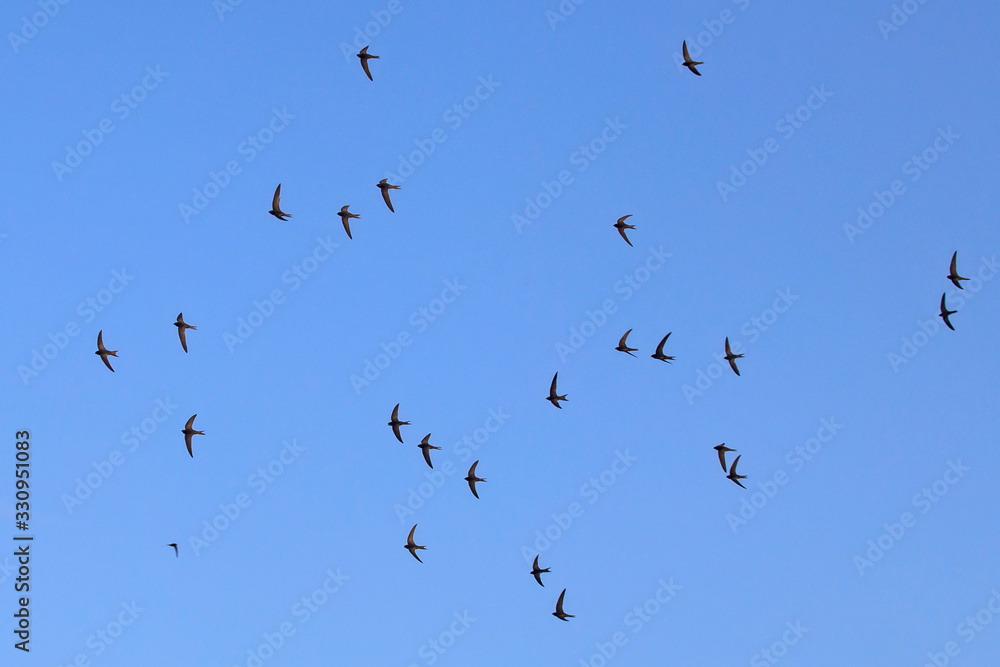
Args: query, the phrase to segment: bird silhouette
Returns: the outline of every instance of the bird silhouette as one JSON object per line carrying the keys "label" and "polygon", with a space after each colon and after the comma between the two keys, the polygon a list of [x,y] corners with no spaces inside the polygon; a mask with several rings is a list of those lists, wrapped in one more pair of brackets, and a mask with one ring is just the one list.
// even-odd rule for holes
{"label": "bird silhouette", "polygon": [[945,301],[946,299],[946,295],[947,294],[943,293],[941,299],[939,316],[943,319],[944,323],[948,326],[948,328],[954,331],[955,330],[950,321],[949,316],[957,312],[957,311],[947,309]]}
{"label": "bird silhouette", "polygon": [[564,612],[563,607],[564,600],[566,589],[564,588],[557,601],[556,610],[552,615],[564,621],[568,622],[568,618],[572,618],[576,616]]}
{"label": "bird silhouette", "polygon": [[561,405],[559,405],[559,401],[564,401],[568,400],[566,395],[558,395],[556,389],[558,372],[556,372],[551,382],[549,396],[545,398],[552,403],[556,407],[561,409]]}
{"label": "bird silhouette", "polygon": [[956,262],[957,264],[957,251],[955,251],[950,263],[950,271],[947,277],[958,289],[964,289],[960,283],[960,281],[970,280],[968,278],[962,277],[957,273]]}
{"label": "bird silhouette", "polygon": [[468,483],[473,494],[477,499],[479,498],[476,487],[476,482],[486,482],[485,478],[480,478],[476,476],[476,468],[479,462],[479,459],[473,463],[468,472],[468,476],[464,478]]}
{"label": "bird silhouette", "polygon": [[727,471],[727,467],[725,459],[725,453],[728,452],[737,451],[734,449],[732,449],[725,446],[725,442],[713,447],[718,453],[720,463],[724,472]]}
{"label": "bird silhouette", "polygon": [[391,202],[389,194],[389,189],[400,189],[401,186],[388,184],[386,178],[384,178],[376,185],[381,191],[382,196],[387,206],[392,213],[394,209]]}
{"label": "bird silhouette", "polygon": [[663,348],[665,344],[672,332],[670,332],[661,340],[657,347],[655,353],[651,357],[655,359],[663,361],[667,363],[675,359],[675,357],[666,355],[663,352]]}
{"label": "bird silhouette", "polygon": [[543,569],[539,568],[538,560],[541,555],[536,555],[531,573],[539,584],[539,585],[544,587],[544,585],[541,578],[540,574],[550,572],[550,568],[545,568]]}
{"label": "bird silhouette", "polygon": [[429,444],[430,433],[428,433],[418,446],[422,451],[424,459],[429,467],[433,468],[429,450],[439,450],[442,448]]}
{"label": "bird silhouette", "polygon": [[190,456],[193,458],[192,445],[192,439],[193,435],[204,435],[204,431],[194,430],[193,427],[193,423],[198,414],[195,414],[190,417],[182,431],[185,437],[186,446]]}
{"label": "bird silhouette", "polygon": [[391,419],[387,424],[391,426],[395,436],[400,443],[404,443],[400,435],[399,426],[404,425],[409,425],[410,421],[402,421],[398,420],[398,412],[399,404],[397,403],[392,412]]}
{"label": "bird silhouette", "polygon": [[111,351],[106,349],[103,344],[102,335],[102,329],[99,333],[97,341],[98,348],[95,354],[99,355],[106,366],[113,372],[115,372],[109,361],[107,356],[113,356],[117,357],[118,350]]}
{"label": "bird silhouette", "polygon": [[272,215],[276,217],[280,220],[285,221],[293,215],[281,211],[279,205],[281,184],[279,183],[274,193],[272,203],[272,209],[268,212]]}
{"label": "bird silhouette", "polygon": [[364,71],[368,78],[373,81],[373,78],[369,69],[368,59],[378,59],[380,56],[371,55],[367,53],[369,46],[365,46],[357,55],[361,62]]}
{"label": "bird silhouette", "polygon": [[417,554],[415,550],[422,550],[426,549],[426,546],[421,546],[416,544],[413,539],[414,534],[417,524],[413,525],[407,539],[407,544],[403,546],[420,562],[422,563],[422,561]]}
{"label": "bird silhouette", "polygon": [[701,76],[700,72],[696,69],[696,65],[705,64],[702,62],[692,60],[688,51],[685,40],[682,45],[682,48],[684,60],[683,65],[696,75]]}
{"label": "bird silhouette", "polygon": [[627,346],[626,340],[632,329],[629,329],[621,338],[616,348],[614,348],[618,351],[623,352],[631,356],[635,357],[635,355],[631,353],[639,348],[631,348]]}
{"label": "bird silhouette", "polygon": [[175,557],[179,557],[178,546],[176,543],[170,543],[164,546],[172,547],[174,547],[173,548],[175,552]]}
{"label": "bird silhouette", "polygon": [[197,327],[185,323],[183,319],[183,314],[179,313],[176,321],[174,324],[178,329],[178,333],[183,350],[187,353],[188,351],[186,340],[186,329],[197,330]]}
{"label": "bird silhouette", "polygon": [[738,463],[741,457],[739,454],[733,462],[726,479],[729,479],[738,485],[742,488],[747,488],[738,480],[744,479],[748,476],[736,474],[736,468]]}
{"label": "bird silhouette", "polygon": [[341,217],[344,228],[349,238],[352,239],[349,221],[353,218],[360,218],[360,215],[354,214],[349,212],[349,205],[343,206],[338,214]]}
{"label": "bird silhouette", "polygon": [[631,243],[626,234],[626,229],[635,229],[635,225],[629,225],[624,222],[627,218],[632,217],[631,214],[622,217],[618,219],[616,223],[613,225],[618,231],[622,237],[630,246],[634,247]]}

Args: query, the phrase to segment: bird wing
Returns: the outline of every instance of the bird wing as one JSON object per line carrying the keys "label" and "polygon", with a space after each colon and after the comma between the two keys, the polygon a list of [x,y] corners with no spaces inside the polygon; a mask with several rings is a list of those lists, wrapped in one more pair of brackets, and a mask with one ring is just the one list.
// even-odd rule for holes
{"label": "bird wing", "polygon": [[957,276],[957,251],[955,251],[951,260],[950,267],[950,272],[952,276]]}
{"label": "bird wing", "polygon": [[626,340],[632,329],[629,329],[621,338],[619,342],[619,346],[623,348],[627,348]]}
{"label": "bird wing", "polygon": [[368,62],[368,57],[361,57],[361,64],[365,73],[370,80],[373,81],[373,78],[370,72]]}
{"label": "bird wing", "polygon": [[411,529],[411,530],[408,536],[407,541],[408,545],[412,545],[415,546],[415,543],[413,539],[414,533],[417,526],[417,524],[415,524]]}
{"label": "bird wing", "polygon": [[272,205],[272,210],[276,211],[280,211],[279,205],[281,184],[278,184],[273,196]]}
{"label": "bird wing", "polygon": [[105,350],[102,339],[102,335],[103,331],[101,330],[99,333],[97,341],[98,349],[103,351],[104,350]]}
{"label": "bird wing", "polygon": [[701,76],[700,72],[697,69],[694,65],[688,65],[688,68],[695,74],[699,76]]}
{"label": "bird wing", "polygon": [[630,246],[630,247],[634,247],[631,243],[626,234],[625,228],[623,227],[619,227],[618,230],[621,236]]}
{"label": "bird wing", "polygon": [[631,213],[630,215],[626,215],[618,219],[618,224],[622,224],[627,218],[632,217]]}
{"label": "bird wing", "polygon": [[563,589],[557,601],[556,610],[557,614],[564,614],[563,607],[564,597],[567,589]]}
{"label": "bird wing", "polygon": [[682,48],[683,56],[685,61],[689,61],[691,60],[688,49],[686,45],[686,39],[682,44]]}
{"label": "bird wing", "polygon": [[557,395],[556,392],[557,380],[558,372],[556,372],[552,380],[550,387],[550,397],[554,397]]}
{"label": "bird wing", "polygon": [[198,414],[194,414],[196,415],[191,416],[187,422],[185,426],[185,430],[192,430],[193,424],[194,421]]}
{"label": "bird wing", "polygon": [[188,352],[186,341],[186,330],[184,326],[178,326],[178,332],[180,341],[185,352]]}
{"label": "bird wing", "polygon": [[430,456],[430,448],[425,446],[426,447],[421,447],[423,454],[424,459],[429,467],[433,468]]}
{"label": "bird wing", "polygon": [[392,204],[390,200],[389,191],[389,187],[380,187],[384,201],[391,212],[395,212],[394,211]]}

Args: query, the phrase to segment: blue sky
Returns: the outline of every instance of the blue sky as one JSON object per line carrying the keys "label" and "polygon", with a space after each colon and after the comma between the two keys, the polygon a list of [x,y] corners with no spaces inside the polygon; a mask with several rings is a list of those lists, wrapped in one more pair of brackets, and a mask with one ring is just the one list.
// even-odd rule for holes
{"label": "blue sky", "polygon": [[[984,665],[1000,651],[1000,581],[990,509],[996,505],[998,267],[996,33],[1000,9],[991,2],[778,3],[718,0],[619,7],[607,2],[347,3],[182,0],[165,6],[17,0],[0,11],[6,201],[0,220],[0,282],[10,317],[3,349],[5,447],[0,511],[14,536],[15,431],[31,431],[31,654],[20,654],[8,627],[4,663],[63,665],[649,665]],[[724,478],[713,445],[736,448],[746,491]],[[12,555],[0,558],[4,615],[17,610]],[[98,330],[117,357],[112,375],[93,354]],[[676,63],[684,38],[701,64],[698,78]],[[739,378],[720,359],[727,335],[741,353]],[[184,354],[172,323],[180,310],[193,326]],[[335,213],[346,203],[359,215],[348,240]],[[375,55],[369,82],[353,54],[366,42]],[[416,446],[427,432],[438,447],[431,472]],[[942,291],[955,311],[953,333],[936,317]],[[406,421],[401,445],[386,424],[395,403]],[[945,278],[953,251],[966,286],[960,294]],[[390,213],[374,185],[383,177],[397,184]],[[626,246],[611,224],[625,213],[636,226]],[[423,565],[401,548],[414,522]],[[179,430],[197,412],[193,460]],[[267,215],[278,182],[288,223]],[[667,331],[671,365],[648,358]],[[478,458],[479,501],[461,478]],[[543,400],[557,370],[563,410]],[[569,624],[550,616],[564,587]],[[637,359],[613,350],[627,328]],[[545,588],[528,575],[539,552]]]}

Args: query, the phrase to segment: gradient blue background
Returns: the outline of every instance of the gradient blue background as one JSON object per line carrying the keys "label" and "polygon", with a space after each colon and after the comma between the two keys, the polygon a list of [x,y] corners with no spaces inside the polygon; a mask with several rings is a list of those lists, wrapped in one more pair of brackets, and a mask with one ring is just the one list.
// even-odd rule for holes
{"label": "gradient blue background", "polygon": [[[464,612],[476,620],[435,665],[601,665],[595,645],[627,637],[608,665],[754,665],[796,620],[809,631],[781,658],[782,665],[922,665],[953,640],[961,651],[949,664],[987,665],[1000,653],[1000,621],[965,640],[957,628],[998,590],[998,280],[968,286],[972,299],[904,365],[889,362],[936,312],[952,251],[970,278],[998,251],[997,4],[928,2],[885,40],[877,23],[893,14],[891,2],[804,3],[718,0],[629,6],[589,0],[552,28],[551,2],[437,3],[349,3],[245,1],[220,17],[210,0],[165,3],[68,3],[24,44],[0,46],[5,200],[0,216],[0,280],[6,312],[0,510],[13,536],[14,431],[32,433],[32,651],[27,657],[12,648],[13,575],[2,572],[3,664],[69,665],[81,654],[94,665],[239,665],[285,622],[296,630],[264,665],[429,665],[435,640]],[[446,137],[393,195],[396,213],[388,212],[374,186],[439,127]],[[396,516],[428,471],[415,444],[431,431],[436,465],[457,468],[413,516]],[[546,587],[534,583],[522,552],[576,501],[584,512],[542,553]],[[897,178],[907,186],[883,217],[851,243],[843,227]],[[773,136],[780,149],[725,202],[716,184]],[[51,166],[106,117],[115,129],[62,181]],[[565,169],[574,179],[531,225],[518,231],[510,219]],[[683,38],[693,43],[727,9],[732,20],[701,51],[700,79],[674,64]],[[233,159],[242,171],[188,224],[178,210]],[[863,576],[854,562],[905,511],[917,521]],[[609,298],[618,309],[577,352],[562,359],[556,347]],[[780,470],[789,478],[748,523],[733,530],[726,519]],[[356,391],[351,380],[403,331],[413,340],[370,385]],[[234,350],[223,339],[275,289],[285,300]],[[214,541],[197,552],[191,541],[242,492],[253,501]],[[903,166],[949,128],[960,138],[914,183]],[[844,427],[799,471],[785,457],[832,418]],[[83,503],[67,511],[64,498],[117,450],[124,460]],[[362,74],[353,40],[374,13],[392,18],[371,41],[373,83]],[[111,105],[157,66],[168,75],[125,119]],[[349,578],[305,623],[292,609],[338,569]],[[294,440],[304,451],[259,495],[249,479]],[[267,125],[275,108],[295,117],[251,162],[239,145]],[[913,498],[942,477],[951,460],[970,468],[926,514]],[[570,160],[615,118],[627,127],[583,172]],[[833,94],[790,138],[775,125],[807,101],[814,85]],[[662,579],[682,587],[637,633],[627,614],[655,595]],[[92,318],[77,309],[124,268],[135,280]],[[282,278],[327,238],[340,246],[296,289]],[[80,329],[36,377],[18,373],[69,322]],[[595,500],[584,487],[625,450],[638,460]],[[490,76],[501,85],[457,128],[445,116]],[[739,450],[747,491],[725,480],[712,447],[722,441]],[[159,399],[178,407],[132,452],[122,436],[152,417]],[[133,601],[144,610],[110,647],[91,639]],[[467,287],[424,331],[417,322],[448,279]],[[713,368],[726,336],[743,344],[742,378]],[[659,248],[672,257],[635,292],[619,286]],[[40,5],[18,0],[0,11],[2,33],[17,32]],[[455,445],[487,425],[491,409],[510,415],[474,454]],[[764,332],[751,319],[767,316],[779,289],[799,297]],[[193,412],[204,432],[190,460],[179,431]],[[93,353],[99,329],[119,357],[111,374]],[[555,371],[569,400],[559,412],[543,400]],[[171,324],[179,311],[195,326],[184,355]],[[477,502],[461,478],[476,457],[484,483]],[[345,203],[361,214],[348,241],[335,214]],[[629,248],[610,225],[627,212],[636,226]],[[415,522],[424,565],[400,548]],[[289,223],[266,215],[278,182]],[[672,366],[648,359],[667,330]],[[398,401],[406,445],[384,424]],[[684,396],[702,372],[718,377],[701,396]],[[570,624],[549,616],[563,587]],[[613,350],[629,327],[636,360]]]}

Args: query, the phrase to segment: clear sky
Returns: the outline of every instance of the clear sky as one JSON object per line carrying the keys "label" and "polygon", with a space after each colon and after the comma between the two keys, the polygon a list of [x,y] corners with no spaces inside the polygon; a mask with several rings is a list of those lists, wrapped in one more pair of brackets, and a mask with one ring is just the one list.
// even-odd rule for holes
{"label": "clear sky", "polygon": [[[465,3],[185,0],[163,3],[14,0],[0,10],[5,203],[0,211],[0,281],[6,313],[0,482],[0,540],[31,533],[30,655],[14,649],[15,544],[0,550],[2,664],[87,665],[809,665],[987,665],[1000,653],[998,430],[998,305],[998,4],[981,0],[813,3],[707,0],[679,3],[543,2]],[[30,530],[15,529],[15,432],[30,430]],[[726,479],[713,446],[735,448],[746,491]],[[192,326],[185,355],[172,324],[179,311]],[[685,38],[703,76],[694,76],[677,61]],[[99,330],[114,356],[112,374],[94,353]],[[740,378],[720,359],[727,335],[739,358]],[[382,177],[397,185],[391,214],[375,185]],[[347,203],[358,215],[348,239],[336,214]],[[354,55],[366,43],[374,55],[369,82]],[[278,182],[288,222],[267,215]],[[427,467],[416,444],[430,432],[435,470]],[[197,412],[192,458],[179,431]],[[402,548],[414,523],[423,565]],[[405,445],[385,423],[398,402]],[[558,370],[561,411],[543,400]],[[529,574],[535,554],[549,571],[541,588]],[[462,480],[478,458],[479,500]],[[945,279],[955,251],[964,292]],[[649,358],[665,334],[671,365]],[[611,225],[628,213],[630,248]],[[955,332],[936,316],[945,291]],[[637,358],[614,351],[626,329]],[[568,624],[551,616],[563,588]]]}

